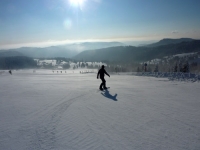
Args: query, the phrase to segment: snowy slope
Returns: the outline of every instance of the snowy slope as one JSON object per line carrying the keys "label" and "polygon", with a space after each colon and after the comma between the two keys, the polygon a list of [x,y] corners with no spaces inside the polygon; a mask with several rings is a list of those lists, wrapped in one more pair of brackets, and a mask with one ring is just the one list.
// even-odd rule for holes
{"label": "snowy slope", "polygon": [[200,150],[200,92],[200,83],[169,81],[163,78],[141,77],[126,75],[115,75],[111,74],[111,78],[106,77],[107,82],[107,86],[111,87],[108,91],[102,92],[97,89],[101,81],[96,79],[96,74],[80,74],[78,72],[67,71],[66,75],[60,73],[56,74],[49,70],[37,70],[34,74],[32,70],[21,70],[13,72],[13,76],[6,73],[0,75],[0,149],[3,150],[88,150],[183,150]]}

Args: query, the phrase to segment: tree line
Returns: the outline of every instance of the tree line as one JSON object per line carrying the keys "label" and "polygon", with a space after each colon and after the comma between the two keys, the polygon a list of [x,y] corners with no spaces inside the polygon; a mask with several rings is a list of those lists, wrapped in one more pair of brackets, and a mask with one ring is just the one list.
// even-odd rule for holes
{"label": "tree line", "polygon": [[0,69],[20,69],[31,68],[35,68],[37,67],[37,63],[31,58],[24,56],[16,56],[12,57],[0,57]]}

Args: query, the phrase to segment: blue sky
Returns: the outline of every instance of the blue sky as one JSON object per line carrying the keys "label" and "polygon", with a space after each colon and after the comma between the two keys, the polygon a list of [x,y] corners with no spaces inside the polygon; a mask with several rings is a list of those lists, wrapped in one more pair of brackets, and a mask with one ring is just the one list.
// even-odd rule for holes
{"label": "blue sky", "polygon": [[177,38],[186,37],[200,39],[200,0],[27,0],[0,0],[0,48],[5,48],[25,46],[45,46],[85,41],[119,41],[123,42],[128,41],[144,41],[159,40],[165,38]]}

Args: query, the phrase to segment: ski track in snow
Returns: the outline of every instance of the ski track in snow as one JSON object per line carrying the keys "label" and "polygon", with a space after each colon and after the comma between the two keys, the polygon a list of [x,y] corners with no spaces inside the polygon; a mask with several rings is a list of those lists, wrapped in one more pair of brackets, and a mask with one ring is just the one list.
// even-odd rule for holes
{"label": "ski track in snow", "polygon": [[[41,117],[41,122],[39,122],[36,126],[35,133],[31,134],[32,137],[30,138],[34,138],[31,143],[31,148],[38,149],[47,149],[51,150],[52,149],[56,149],[55,145],[56,141],[56,136],[55,138],[56,132],[56,128],[64,112],[68,110],[66,109],[77,100],[77,99],[85,95],[81,95],[63,102],[60,104],[56,106],[55,106],[51,109],[46,111],[46,113],[42,116]],[[65,100],[66,98],[66,97],[62,99]],[[40,113],[42,113],[41,111]]]}
{"label": "ski track in snow", "polygon": [[[111,78],[106,77],[107,85],[111,87],[108,91],[99,91],[98,87],[101,81],[96,79],[96,74],[80,74],[76,73],[60,74],[54,74],[49,70],[42,70],[34,73],[29,70],[23,70],[19,71],[14,71],[12,76],[8,74],[0,75],[0,149],[5,150],[15,149],[26,150],[89,150],[134,150],[200,150],[200,108],[199,110],[200,102],[200,88],[199,83],[192,83],[173,81],[149,77],[141,77],[122,75],[111,75]],[[113,98],[115,94],[117,101]]]}

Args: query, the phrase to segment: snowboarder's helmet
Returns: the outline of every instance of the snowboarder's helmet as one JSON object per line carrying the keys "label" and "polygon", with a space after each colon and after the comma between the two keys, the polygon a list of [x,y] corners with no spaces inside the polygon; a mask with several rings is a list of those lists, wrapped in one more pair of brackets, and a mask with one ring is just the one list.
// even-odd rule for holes
{"label": "snowboarder's helmet", "polygon": [[102,65],[102,68],[104,68],[104,65]]}

